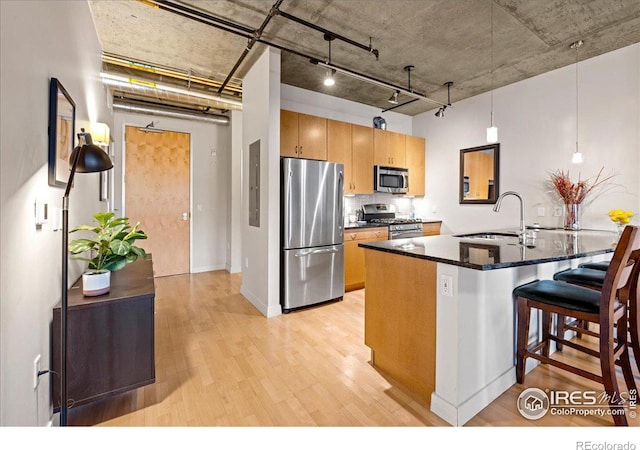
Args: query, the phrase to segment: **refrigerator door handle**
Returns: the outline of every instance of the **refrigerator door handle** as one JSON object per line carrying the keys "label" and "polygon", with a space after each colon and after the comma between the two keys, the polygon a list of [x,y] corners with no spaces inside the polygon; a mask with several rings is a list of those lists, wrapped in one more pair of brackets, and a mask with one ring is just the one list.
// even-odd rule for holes
{"label": "refrigerator door handle", "polygon": [[294,254],[295,257],[303,257],[311,255],[320,254],[334,253],[338,253],[340,249],[331,248],[333,249],[323,249],[311,250],[300,252]]}

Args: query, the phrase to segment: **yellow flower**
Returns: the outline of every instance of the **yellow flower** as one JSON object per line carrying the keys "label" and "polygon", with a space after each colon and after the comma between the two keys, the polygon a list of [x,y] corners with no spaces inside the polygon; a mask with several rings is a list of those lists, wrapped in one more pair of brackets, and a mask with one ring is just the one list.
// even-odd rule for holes
{"label": "yellow flower", "polygon": [[626,224],[630,222],[630,218],[633,217],[633,213],[631,211],[627,211],[619,209],[613,209],[608,212],[609,217],[613,222],[622,224]]}

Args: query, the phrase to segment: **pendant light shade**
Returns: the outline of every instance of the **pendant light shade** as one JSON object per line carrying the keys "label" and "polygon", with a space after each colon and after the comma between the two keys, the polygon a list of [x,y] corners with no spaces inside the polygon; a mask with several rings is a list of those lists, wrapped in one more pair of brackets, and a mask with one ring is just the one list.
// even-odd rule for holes
{"label": "pendant light shade", "polygon": [[490,46],[491,44],[490,73],[490,85],[491,89],[490,94],[490,100],[491,106],[490,119],[491,117],[490,126],[486,130],[486,137],[487,143],[498,143],[498,129],[494,126],[493,119],[493,65],[494,67],[493,54],[494,51],[493,46],[493,5],[493,1],[491,1],[490,25],[491,29],[491,39]]}
{"label": "pendant light shade", "polygon": [[486,133],[486,139],[488,143],[497,143],[498,141],[498,131],[497,127],[493,126],[487,128]]}
{"label": "pendant light shade", "polygon": [[576,50],[575,79],[576,103],[576,133],[575,150],[572,157],[572,164],[579,164],[583,163],[583,156],[579,149],[579,123],[578,119],[579,111],[579,106],[578,99],[579,101],[578,80],[578,51],[581,46],[585,43],[581,40],[572,43],[570,48]]}

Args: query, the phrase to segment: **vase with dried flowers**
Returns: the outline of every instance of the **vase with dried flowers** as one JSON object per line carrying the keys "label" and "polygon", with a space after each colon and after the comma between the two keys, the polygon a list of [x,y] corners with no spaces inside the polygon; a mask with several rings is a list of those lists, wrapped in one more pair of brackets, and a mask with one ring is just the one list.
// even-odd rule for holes
{"label": "vase with dried flowers", "polygon": [[603,167],[596,176],[581,180],[579,175],[577,182],[572,182],[570,176],[569,171],[565,172],[560,170],[551,174],[551,182],[564,204],[564,229],[576,231],[581,229],[580,219],[581,221],[582,206],[589,193],[600,187],[606,182],[610,180],[613,176],[602,177]]}

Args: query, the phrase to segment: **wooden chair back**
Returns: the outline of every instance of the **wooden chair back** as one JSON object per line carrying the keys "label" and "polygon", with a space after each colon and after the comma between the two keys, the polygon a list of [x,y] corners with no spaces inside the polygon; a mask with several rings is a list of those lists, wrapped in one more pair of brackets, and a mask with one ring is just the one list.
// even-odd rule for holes
{"label": "wooden chair back", "polygon": [[638,274],[640,270],[640,227],[628,225],[624,230],[620,238],[606,274],[602,290],[600,310],[601,319],[604,316],[611,316],[615,307],[615,302],[619,297],[619,290],[626,295],[620,295],[621,299],[627,300],[627,295],[633,295],[637,296],[637,292],[632,292],[630,285],[638,283]]}

